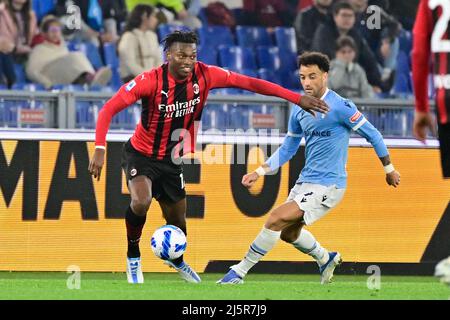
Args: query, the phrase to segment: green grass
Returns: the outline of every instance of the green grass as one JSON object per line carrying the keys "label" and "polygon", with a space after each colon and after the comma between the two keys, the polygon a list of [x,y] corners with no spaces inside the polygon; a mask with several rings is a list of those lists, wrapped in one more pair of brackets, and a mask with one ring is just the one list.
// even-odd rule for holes
{"label": "green grass", "polygon": [[368,276],[350,276],[336,275],[332,284],[324,286],[320,285],[318,275],[284,275],[250,274],[245,278],[245,284],[238,286],[221,286],[214,283],[223,275],[215,274],[205,274],[201,275],[203,282],[199,284],[190,284],[183,282],[175,273],[153,273],[145,274],[145,283],[141,285],[131,285],[126,282],[126,277],[124,273],[81,273],[81,288],[77,290],[69,290],[66,284],[69,274],[58,272],[0,272],[0,299],[78,299],[123,299],[176,300],[180,299],[195,300],[252,300],[256,299],[289,300],[340,299],[362,299],[366,300],[393,299],[405,300],[409,299],[446,300],[450,297],[450,289],[442,284],[435,277],[381,276],[381,289],[377,291],[369,290],[366,284]]}

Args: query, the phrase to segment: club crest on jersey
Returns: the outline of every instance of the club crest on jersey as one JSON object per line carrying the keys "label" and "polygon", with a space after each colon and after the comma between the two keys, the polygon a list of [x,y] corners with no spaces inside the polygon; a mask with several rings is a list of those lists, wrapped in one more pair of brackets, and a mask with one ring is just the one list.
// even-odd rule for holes
{"label": "club crest on jersey", "polygon": [[137,172],[137,170],[136,169],[132,169],[130,172],[130,174],[132,177],[136,176]]}
{"label": "club crest on jersey", "polygon": [[350,122],[353,123],[355,123],[361,118],[362,114],[360,111],[358,111],[350,118]]}
{"label": "club crest on jersey", "polygon": [[193,90],[194,94],[198,94],[200,90],[199,86],[196,82],[193,86]]}
{"label": "club crest on jersey", "polygon": [[128,92],[132,90],[136,85],[136,81],[134,80],[132,80],[132,81],[128,83],[125,89]]}

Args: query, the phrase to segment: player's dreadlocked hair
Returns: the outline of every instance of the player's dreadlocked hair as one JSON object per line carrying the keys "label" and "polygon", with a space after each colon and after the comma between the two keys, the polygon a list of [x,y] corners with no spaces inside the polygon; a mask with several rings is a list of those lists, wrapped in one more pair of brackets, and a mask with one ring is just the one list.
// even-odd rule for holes
{"label": "player's dreadlocked hair", "polygon": [[187,43],[191,43],[198,44],[198,37],[196,33],[192,31],[184,31],[176,30],[165,37],[162,42],[164,46],[164,51],[166,51],[170,48],[172,44],[176,42]]}
{"label": "player's dreadlocked hair", "polygon": [[320,70],[324,72],[329,72],[330,66],[330,61],[327,55],[323,54],[319,52],[306,52],[304,53],[298,57],[298,63],[299,67],[303,65],[304,66],[313,65],[317,65]]}

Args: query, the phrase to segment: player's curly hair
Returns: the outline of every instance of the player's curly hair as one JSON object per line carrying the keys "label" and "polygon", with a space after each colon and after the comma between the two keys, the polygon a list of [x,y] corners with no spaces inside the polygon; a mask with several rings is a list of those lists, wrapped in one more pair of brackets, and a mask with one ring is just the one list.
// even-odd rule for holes
{"label": "player's curly hair", "polygon": [[298,66],[301,67],[299,66],[317,65],[320,70],[324,72],[329,72],[330,66],[330,61],[327,55],[324,54],[319,52],[306,52],[304,53],[298,57]]}
{"label": "player's curly hair", "polygon": [[166,51],[171,47],[173,43],[179,42],[184,43],[193,43],[197,45],[198,43],[198,37],[196,33],[192,31],[188,31],[176,30],[165,37],[162,42],[164,46],[164,51]]}

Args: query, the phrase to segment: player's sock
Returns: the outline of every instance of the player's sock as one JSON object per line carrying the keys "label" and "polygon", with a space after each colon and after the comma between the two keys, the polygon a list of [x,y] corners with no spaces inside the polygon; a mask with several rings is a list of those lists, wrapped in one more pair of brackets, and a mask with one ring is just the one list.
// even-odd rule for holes
{"label": "player's sock", "polygon": [[251,268],[269,251],[275,246],[280,237],[281,231],[273,231],[264,227],[258,235],[251,245],[246,255],[243,260],[232,268],[239,276],[244,277]]}
{"label": "player's sock", "polygon": [[128,207],[125,217],[127,232],[128,248],[127,255],[129,258],[133,258],[140,257],[139,243],[141,236],[143,227],[145,223],[146,219],[146,215],[142,216],[138,216],[132,211],[131,207]]}
{"label": "player's sock", "polygon": [[[175,266],[179,267],[182,266],[182,265],[184,261],[184,255],[183,255],[178,258],[173,260],[171,260],[175,265]],[[185,227],[181,226],[182,227],[179,227],[184,233],[187,237],[187,229]]]}
{"label": "player's sock", "polygon": [[329,257],[328,251],[320,245],[320,244],[308,230],[302,229],[298,238],[291,244],[300,251],[311,256],[317,261],[319,265],[323,265],[328,261]]}

